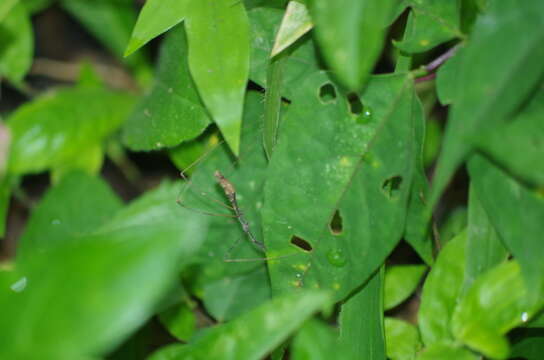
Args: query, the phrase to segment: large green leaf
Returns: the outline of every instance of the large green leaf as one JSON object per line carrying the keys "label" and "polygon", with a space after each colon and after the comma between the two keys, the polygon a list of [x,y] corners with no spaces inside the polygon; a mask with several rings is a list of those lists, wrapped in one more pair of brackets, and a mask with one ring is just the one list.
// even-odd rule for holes
{"label": "large green leaf", "polygon": [[543,303],[541,295],[537,305],[529,299],[528,292],[521,275],[519,265],[514,261],[509,262],[500,264],[477,279],[457,307],[452,320],[452,330],[456,338],[487,356],[496,359],[507,359],[509,352],[509,344],[504,335],[511,329],[528,321],[541,307]]}
{"label": "large green leaf", "polygon": [[544,114],[544,87],[541,86],[527,107],[524,108],[516,118],[509,122],[496,127],[484,135],[478,136],[476,141],[478,148],[488,154],[497,163],[503,166],[511,172],[528,182],[542,186],[544,183],[544,163],[541,156],[544,152],[544,121],[542,121]]}
{"label": "large green leaf", "polygon": [[353,358],[353,354],[349,348],[339,348],[337,341],[338,335],[334,328],[322,322],[315,319],[309,319],[297,333],[290,350],[290,358],[294,360],[324,360],[338,358],[345,359],[349,359]]}
{"label": "large green leaf", "polygon": [[466,233],[462,233],[448,243],[441,251],[424,284],[418,318],[422,339],[427,347],[444,342],[451,341],[453,338],[450,328],[451,319],[461,292],[464,278],[465,259]]}
{"label": "large green leaf", "polygon": [[542,275],[544,271],[542,236],[544,232],[544,198],[535,191],[526,188],[521,184],[507,175],[488,160],[479,155],[473,157],[469,163],[469,170],[471,177],[471,181],[486,212],[491,222],[506,246],[519,262],[524,277],[527,282],[529,292],[535,301],[544,289],[544,283]]}
{"label": "large green leaf", "polygon": [[51,94],[47,94],[18,108],[8,119],[8,125],[13,135],[8,170],[12,173],[17,174],[34,173],[61,166],[79,156],[81,152],[92,146],[101,144],[103,140],[120,126],[133,106],[134,98],[129,95],[97,88],[75,88],[73,89],[61,90]]}
{"label": "large green leaf", "polygon": [[466,349],[457,345],[449,343],[438,343],[426,348],[421,352],[417,355],[417,360],[434,360],[438,359],[443,360],[476,360],[481,359],[476,355]]}
{"label": "large green leaf", "polygon": [[356,91],[362,88],[374,66],[382,50],[387,22],[396,2],[392,0],[311,0],[309,2],[311,15],[315,25],[315,32],[325,59],[329,64],[332,71],[343,85],[351,90]]}
{"label": "large green leaf", "polygon": [[406,0],[405,4],[410,6],[411,10],[408,21],[412,23],[411,26],[407,26],[408,31],[405,32],[403,40],[395,43],[398,48],[408,53],[417,53],[426,51],[442,43],[457,37],[463,37],[460,28],[461,0]]}
{"label": "large green leaf", "polygon": [[10,0],[1,5],[0,12],[5,12],[0,19],[0,77],[4,77],[15,83],[20,83],[30,68],[32,62],[33,52],[33,36],[31,24],[28,14],[24,5],[18,2],[11,1],[11,6],[5,6],[10,4]]}
{"label": "large green leaf", "polygon": [[514,112],[526,99],[528,95],[538,82],[544,70],[544,47],[540,46],[544,38],[544,2],[537,0],[526,1],[508,0],[489,0],[488,11],[477,19],[469,43],[463,51],[459,72],[455,86],[456,92],[445,135],[442,150],[435,173],[430,205],[434,206],[455,170],[472,150],[471,138],[477,135],[483,135]]}
{"label": "large green leaf", "polygon": [[[251,28],[251,55],[250,78],[265,88],[269,89],[269,84],[267,84],[267,76],[272,50],[277,32],[284,12],[278,9],[264,8],[257,8],[248,12]],[[319,69],[319,66],[313,41],[308,35],[300,39],[293,45],[285,51],[288,55],[282,62],[281,77],[281,94],[287,98],[291,98],[301,82],[312,73]]]}
{"label": "large green leaf", "polygon": [[125,56],[130,55],[148,42],[182,21],[186,17],[189,0],[148,0],[145,3],[139,15],[128,44],[125,51]]}
{"label": "large green leaf", "polygon": [[449,105],[453,103],[456,95],[456,88],[463,85],[457,82],[457,80],[460,75],[461,60],[463,51],[460,47],[455,55],[446,61],[437,71],[436,85],[437,95],[439,100],[442,105]]}
{"label": "large green leaf", "polygon": [[194,341],[186,345],[174,345],[161,349],[152,356],[151,360],[182,359],[240,359],[249,360],[262,358],[280,344],[307,319],[314,313],[329,304],[330,299],[325,292],[307,291],[294,294],[289,294],[272,300],[228,323],[211,329]]}
{"label": "large green leaf", "polygon": [[354,359],[385,360],[386,356],[384,333],[383,312],[383,302],[384,272],[382,266],[369,280],[366,284],[348,299],[341,307],[338,321],[340,333],[338,340],[338,350],[350,356],[343,355],[342,359]]}
{"label": "large green leaf", "polygon": [[121,208],[122,203],[103,180],[80,172],[76,172],[68,175],[59,183],[47,192],[39,204],[33,211],[18,244],[17,257],[19,264],[29,261],[36,252],[48,251],[69,241],[79,241],[77,237],[94,232],[101,225],[110,220],[111,216]]}
{"label": "large green leaf", "polygon": [[84,235],[76,242],[70,241],[45,253],[36,252],[25,266],[24,273],[27,280],[27,286],[17,293],[4,289],[0,301],[4,313],[0,320],[1,335],[0,340],[0,357],[7,359],[77,359],[103,355],[110,350],[151,316],[155,305],[170,287],[175,279],[181,263],[186,262],[201,240],[199,234],[202,230],[195,218],[185,218],[167,226],[163,224],[138,226],[103,232],[98,235]]}
{"label": "large green leaf", "polygon": [[244,96],[248,78],[249,70],[250,41],[249,36],[249,21],[243,3],[229,0],[203,0],[199,1],[191,1],[188,7],[189,16],[185,21],[188,41],[190,48],[189,55],[189,64],[191,72],[203,101],[219,128],[230,148],[236,156],[239,152],[239,146]]}
{"label": "large green leaf", "polygon": [[384,320],[387,356],[392,360],[412,360],[416,358],[416,355],[422,347],[420,336],[417,327],[405,321],[394,318],[386,317]]}
{"label": "large green leaf", "polygon": [[290,1],[288,5],[275,39],[273,48],[270,56],[274,56],[278,54],[294,43],[312,28],[313,26],[308,9],[304,3],[296,1]]}
{"label": "large green leaf", "polygon": [[401,303],[405,300],[415,291],[427,269],[426,265],[395,265],[387,267],[385,274],[384,303],[384,309],[388,310],[393,308]]}
{"label": "large green leaf", "polygon": [[465,282],[464,286],[465,290],[469,288],[477,277],[501,262],[507,259],[508,253],[491,223],[487,214],[479,198],[478,190],[471,183],[469,191],[469,200],[468,217],[466,262],[465,277]]}
{"label": "large green leaf", "polygon": [[187,42],[183,26],[178,26],[170,32],[162,44],[158,67],[154,86],[150,93],[146,95],[138,105],[123,127],[124,143],[134,150],[149,150],[175,146],[200,134],[208,125],[210,121],[207,113],[201,101],[190,74],[187,59]]}
{"label": "large green leaf", "polygon": [[[325,73],[315,73],[300,85],[283,123],[276,149],[269,166],[268,178],[265,188],[265,203],[263,211],[264,236],[270,258],[281,257],[268,263],[273,287],[278,292],[317,287],[335,290],[336,299],[341,299],[363,283],[375,271],[399,240],[404,231],[406,211],[418,151],[415,127],[417,122],[423,121],[416,109],[419,104],[413,91],[411,78],[406,75],[377,76],[371,80],[366,91],[361,96],[363,111],[358,115],[350,113],[347,99],[336,91]],[[340,230],[329,227],[334,218],[341,220]]]}

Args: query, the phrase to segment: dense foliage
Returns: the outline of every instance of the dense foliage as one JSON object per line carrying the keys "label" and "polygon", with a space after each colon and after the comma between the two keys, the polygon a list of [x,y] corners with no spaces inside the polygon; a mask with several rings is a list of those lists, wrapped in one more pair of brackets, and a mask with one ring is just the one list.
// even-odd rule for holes
{"label": "dense foliage", "polygon": [[[29,216],[18,236],[16,254],[0,262],[0,359],[9,359],[257,359],[364,359],[371,360],[542,359],[544,355],[544,248],[541,243],[544,232],[544,4],[543,0],[149,0],[140,8],[131,0],[3,0],[0,4],[0,75],[5,89],[25,95],[25,100],[3,111],[0,123],[0,237],[7,237],[17,207],[28,206]],[[53,7],[70,15],[127,69],[135,87],[113,89],[91,62],[82,65],[76,82],[34,92],[27,78],[34,59],[33,17]],[[182,175],[144,187],[127,203],[113,190],[112,179],[102,170],[108,161],[133,185],[148,177],[135,154],[145,152],[175,166]],[[35,204],[29,200],[28,187],[46,172],[50,183]],[[158,49],[153,73],[148,49],[150,40]]]}

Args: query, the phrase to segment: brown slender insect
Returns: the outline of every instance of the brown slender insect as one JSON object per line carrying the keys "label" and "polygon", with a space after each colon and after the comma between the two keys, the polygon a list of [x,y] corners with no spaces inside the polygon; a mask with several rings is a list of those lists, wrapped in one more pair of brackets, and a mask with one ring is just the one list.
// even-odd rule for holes
{"label": "brown slender insect", "polygon": [[250,230],[249,225],[238,205],[236,197],[236,192],[234,187],[232,183],[226,179],[220,171],[216,170],[214,174],[220,186],[221,186],[231,205],[236,217],[241,225],[243,230],[248,236],[251,242],[261,250],[266,253],[266,248],[264,244],[256,239],[253,235]]}

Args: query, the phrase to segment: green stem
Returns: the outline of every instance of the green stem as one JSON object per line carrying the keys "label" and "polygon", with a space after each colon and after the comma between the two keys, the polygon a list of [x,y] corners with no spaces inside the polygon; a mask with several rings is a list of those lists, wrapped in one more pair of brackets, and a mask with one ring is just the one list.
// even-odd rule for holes
{"label": "green stem", "polygon": [[276,144],[281,112],[281,91],[283,63],[287,57],[286,52],[283,52],[270,59],[267,75],[267,86],[265,94],[264,111],[264,119],[263,138],[264,148],[268,159],[270,159]]}

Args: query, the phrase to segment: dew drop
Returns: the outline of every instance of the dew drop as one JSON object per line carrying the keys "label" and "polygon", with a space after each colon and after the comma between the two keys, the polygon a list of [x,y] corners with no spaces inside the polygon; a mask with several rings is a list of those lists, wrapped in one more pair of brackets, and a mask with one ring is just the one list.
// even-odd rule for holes
{"label": "dew drop", "polygon": [[346,265],[347,261],[347,259],[344,253],[341,249],[332,249],[334,250],[330,250],[327,254],[327,258],[330,264],[337,267],[342,267]]}
{"label": "dew drop", "polygon": [[301,278],[303,276],[299,273],[295,273],[297,274],[295,275],[297,278]]}
{"label": "dew drop", "polygon": [[529,317],[527,312],[523,312],[521,316],[522,323],[523,322],[527,322]]}
{"label": "dew drop", "polygon": [[364,106],[364,107],[361,112],[357,119],[357,122],[360,124],[367,124],[371,122],[373,118],[373,110],[368,106]]}
{"label": "dew drop", "polygon": [[60,225],[61,223],[62,222],[58,219],[53,219],[51,222],[52,225]]}
{"label": "dew drop", "polygon": [[19,280],[10,286],[11,290],[18,293],[23,291],[26,288],[27,284],[27,278],[25,277],[20,278]]}

